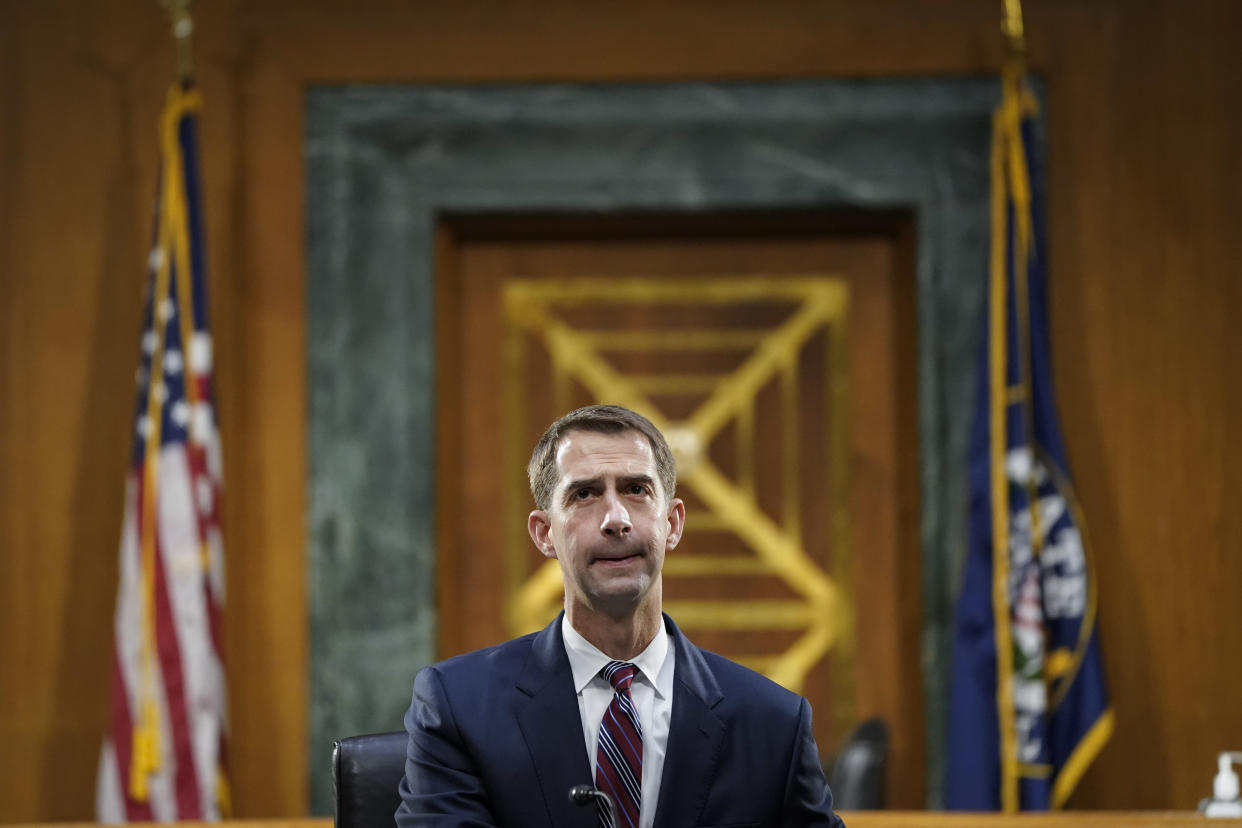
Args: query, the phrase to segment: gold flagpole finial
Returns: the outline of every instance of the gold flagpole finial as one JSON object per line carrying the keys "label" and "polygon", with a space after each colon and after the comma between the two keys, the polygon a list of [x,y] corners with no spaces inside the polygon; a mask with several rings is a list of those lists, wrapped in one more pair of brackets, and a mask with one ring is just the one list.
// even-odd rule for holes
{"label": "gold flagpole finial", "polygon": [[1021,0],[1003,0],[1003,16],[1001,28],[1006,40],[1008,55],[1011,59],[1024,60],[1026,55],[1026,45]]}
{"label": "gold flagpole finial", "polygon": [[176,46],[176,57],[178,78],[183,85],[189,85],[193,78],[192,35],[194,26],[190,11],[192,0],[160,0],[160,4],[164,7],[170,18],[172,25],[172,32]]}

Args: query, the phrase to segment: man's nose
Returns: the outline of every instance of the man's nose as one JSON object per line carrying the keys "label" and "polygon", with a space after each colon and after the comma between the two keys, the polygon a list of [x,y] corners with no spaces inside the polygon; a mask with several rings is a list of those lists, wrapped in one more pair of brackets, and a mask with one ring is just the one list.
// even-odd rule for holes
{"label": "man's nose", "polygon": [[633,528],[627,511],[620,499],[615,493],[608,493],[605,497],[606,510],[601,525],[601,531],[606,535],[619,537],[629,534]]}

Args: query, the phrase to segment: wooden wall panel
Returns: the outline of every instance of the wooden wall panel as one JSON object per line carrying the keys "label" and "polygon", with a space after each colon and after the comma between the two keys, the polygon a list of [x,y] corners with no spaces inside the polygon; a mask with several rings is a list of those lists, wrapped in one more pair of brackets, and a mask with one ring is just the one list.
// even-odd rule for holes
{"label": "wooden wall panel", "polygon": [[[1242,121],[1232,103],[1242,94],[1242,76],[1225,56],[1242,25],[1237,3],[1154,4],[1138,12],[1122,11],[1099,33],[1065,32],[1063,48],[1087,62],[1083,76],[1051,85],[1054,356],[1066,437],[1099,566],[1103,652],[1117,710],[1117,733],[1085,780],[1076,804],[1119,806],[1115,790],[1130,789],[1126,805],[1189,807],[1208,792],[1214,752],[1242,742],[1242,711],[1218,689],[1242,681],[1239,663],[1216,654],[1242,649],[1242,630],[1228,596],[1242,588],[1242,561],[1236,541],[1242,519],[1226,502],[1242,453],[1229,431],[1242,411],[1237,394],[1240,334],[1229,322],[1242,308],[1237,287],[1238,235],[1226,228],[1240,220],[1238,148],[1242,143]],[[1087,119],[1092,104],[1106,115],[1096,127]],[[1092,44],[1106,43],[1105,56],[1092,55]],[[1075,102],[1058,111],[1060,91]]]}
{"label": "wooden wall panel", "polygon": [[[1032,60],[1048,81],[1054,367],[1068,446],[1101,574],[1101,630],[1119,730],[1072,803],[1084,807],[1188,807],[1207,790],[1213,750],[1242,744],[1242,719],[1230,690],[1242,685],[1242,636],[1233,599],[1242,583],[1242,510],[1230,507],[1242,475],[1242,443],[1228,432],[1242,411],[1239,327],[1242,193],[1237,147],[1242,146],[1242,78],[1233,55],[1242,32],[1242,5],[1228,0],[1026,0]],[[595,80],[993,73],[999,65],[998,0],[757,1],[510,4],[495,0],[430,5],[384,0],[232,0],[198,4],[199,59],[206,98],[204,158],[226,474],[226,540],[231,558],[229,636],[238,810],[245,815],[295,815],[305,809],[305,619],[302,577],[305,390],[301,125],[302,91],[311,82]],[[0,394],[0,743],[0,821],[89,815],[105,673],[142,275],[156,152],[154,128],[172,58],[160,10],[148,0],[0,2]]]}
{"label": "wooden wall panel", "polygon": [[116,387],[131,397],[137,344],[125,347],[111,328],[126,326],[137,343],[139,274],[126,275],[117,267],[139,235],[127,197],[127,127],[123,79],[84,53],[80,18],[41,4],[15,4],[8,12],[17,71],[6,78],[11,96],[12,178],[8,189],[7,260],[2,267],[13,304],[7,310],[10,377],[4,474],[12,519],[3,543],[5,570],[3,679],[6,699],[2,738],[8,742],[1,793],[9,816],[67,817],[77,815],[56,779],[92,777],[92,752],[75,743],[78,735],[97,729],[106,711],[106,696],[91,688],[106,687],[111,594],[113,590],[130,404],[98,404]]}
{"label": "wooden wall panel", "polygon": [[[21,295],[17,279],[11,277],[13,223],[12,219],[17,167],[16,144],[17,68],[19,64],[17,27],[7,26],[0,30],[0,470],[7,468],[15,461],[19,442],[18,422],[20,407],[16,391],[21,377],[21,339],[15,308]],[[4,560],[6,550],[24,546],[24,536],[19,535],[19,489],[14,475],[0,471],[0,560]],[[0,609],[0,658],[6,658],[17,650],[20,632],[15,618]],[[0,601],[7,603],[13,596],[17,576],[16,567],[0,563]],[[20,689],[15,682],[0,680],[0,710],[15,710],[19,703]],[[8,3],[0,6],[0,12],[9,12]]]}
{"label": "wooden wall panel", "polygon": [[[8,746],[0,763],[0,820],[89,818],[100,739],[106,727],[108,675],[124,480],[127,469],[146,251],[158,159],[157,119],[171,75],[172,48],[158,4],[127,2],[12,3],[5,7],[3,78],[5,168],[2,262],[4,313],[2,472],[0,655],[0,737]],[[278,355],[279,371],[242,351],[271,352],[264,337],[244,337],[261,307],[243,289],[234,234],[239,225],[236,184],[235,3],[212,3],[198,16],[198,75],[207,101],[202,133],[209,266],[225,469],[225,540],[230,562],[226,649],[231,689],[235,804],[241,814],[299,814],[305,810],[305,663],[300,488],[302,456],[301,420],[262,423],[251,411],[280,410],[265,394],[300,399],[300,353]],[[282,314],[301,325],[300,292],[272,278],[261,283]],[[288,493],[284,512],[264,500],[273,491]]]}
{"label": "wooden wall panel", "polygon": [[[237,752],[233,765],[240,814],[291,816],[306,813],[308,798],[307,765],[328,774],[331,745],[308,748],[308,618],[305,593],[306,365],[302,207],[301,96],[297,85],[279,72],[251,69],[243,62],[236,92],[238,197],[231,218],[239,243],[234,260],[236,347],[233,412],[239,471],[228,504],[239,527],[231,559],[230,585],[238,599],[257,610],[239,620],[228,638],[239,678],[248,688],[233,704],[234,725],[248,733],[268,735]],[[293,243],[267,243],[274,238],[297,240]]]}

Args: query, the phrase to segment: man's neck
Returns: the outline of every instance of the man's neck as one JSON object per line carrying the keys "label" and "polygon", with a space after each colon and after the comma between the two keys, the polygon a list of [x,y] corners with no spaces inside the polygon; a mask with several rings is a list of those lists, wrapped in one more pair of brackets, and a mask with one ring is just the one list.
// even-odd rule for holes
{"label": "man's neck", "polygon": [[633,612],[620,617],[613,617],[595,612],[587,607],[567,602],[566,614],[570,624],[581,636],[611,658],[623,661],[630,661],[645,650],[663,625],[662,614],[658,603],[638,608]]}

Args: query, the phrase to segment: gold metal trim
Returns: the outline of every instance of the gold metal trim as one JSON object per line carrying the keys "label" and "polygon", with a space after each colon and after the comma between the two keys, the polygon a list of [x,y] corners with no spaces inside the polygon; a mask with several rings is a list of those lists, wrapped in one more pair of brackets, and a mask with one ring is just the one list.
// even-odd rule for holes
{"label": "gold metal trim", "polygon": [[765,329],[744,330],[736,329],[725,330],[693,329],[680,331],[664,330],[645,331],[641,339],[622,338],[617,331],[595,330],[579,330],[578,334],[581,340],[602,352],[644,352],[664,350],[688,351],[693,350],[748,350],[760,343],[769,332]]}
{"label": "gold metal trim", "polygon": [[754,557],[746,556],[687,556],[681,555],[665,559],[663,570],[665,574],[679,576],[746,575],[775,575],[774,570],[763,561]]}

